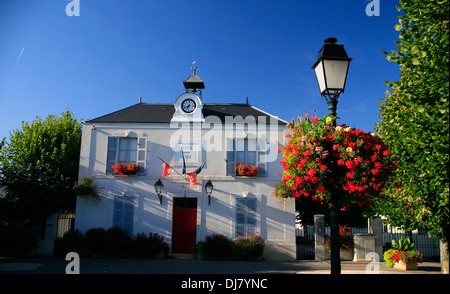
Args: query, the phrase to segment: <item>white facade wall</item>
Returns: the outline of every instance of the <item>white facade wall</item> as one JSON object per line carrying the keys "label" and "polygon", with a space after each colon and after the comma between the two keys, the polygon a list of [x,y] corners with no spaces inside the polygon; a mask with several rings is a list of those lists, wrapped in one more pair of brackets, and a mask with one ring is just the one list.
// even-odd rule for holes
{"label": "white facade wall", "polygon": [[[83,232],[95,227],[112,227],[114,196],[135,196],[133,233],[159,233],[170,246],[172,239],[172,214],[174,197],[197,197],[197,241],[201,241],[208,235],[215,233],[223,234],[235,239],[236,235],[236,198],[257,198],[257,223],[256,230],[266,241],[265,258],[269,260],[291,260],[296,258],[295,231],[295,204],[293,199],[279,199],[273,196],[273,187],[279,178],[281,154],[275,151],[285,139],[286,127],[275,124],[260,126],[256,129],[237,125],[226,128],[218,124],[194,124],[193,131],[189,123],[183,124],[189,132],[184,132],[173,124],[96,124],[86,123],[83,128],[80,162],[80,176],[90,175],[95,177],[94,183],[98,188],[101,200],[95,201],[78,198],[76,212],[76,228]],[[266,136],[271,148],[267,170],[267,176],[259,177],[235,177],[226,175],[226,138],[232,136],[249,136],[262,134]],[[147,166],[145,175],[121,177],[116,175],[106,174],[106,164],[108,136],[129,137],[147,137]],[[200,148],[197,163],[186,163],[187,172],[193,171],[207,160],[205,167],[197,177],[197,184],[189,187],[189,182],[172,170],[170,176],[162,177],[163,163],[155,156],[158,156],[180,172],[182,164],[175,162],[175,151],[171,148],[176,143],[196,143]],[[158,199],[153,186],[158,179],[162,180],[164,187],[162,205]],[[208,179],[212,181],[214,188],[209,206],[204,186]]]}

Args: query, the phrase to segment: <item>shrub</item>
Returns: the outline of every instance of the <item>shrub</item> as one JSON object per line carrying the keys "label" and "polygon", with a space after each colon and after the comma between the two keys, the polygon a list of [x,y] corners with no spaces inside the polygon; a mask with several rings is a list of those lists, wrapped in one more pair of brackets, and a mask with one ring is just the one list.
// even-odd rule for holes
{"label": "shrub", "polygon": [[254,235],[249,237],[238,237],[236,242],[235,247],[236,254],[238,259],[243,260],[255,260],[262,256],[264,248],[265,243],[263,238],[259,235]]}
{"label": "shrub", "polygon": [[133,244],[133,257],[138,258],[155,258],[158,254],[162,252],[165,254],[167,254],[169,248],[167,244],[164,242],[164,238],[156,233],[149,233],[148,236],[143,233],[139,233],[134,237]]}
{"label": "shrub", "polygon": [[55,243],[55,255],[64,256],[69,252],[75,252],[79,253],[84,252],[83,247],[83,234],[78,230],[69,230],[64,234],[62,238],[57,239]]}
{"label": "shrub", "polygon": [[122,228],[115,226],[106,230],[105,237],[104,249],[105,256],[110,257],[117,257],[124,258],[130,253],[130,249],[132,244],[132,237],[129,232]]}
{"label": "shrub", "polygon": [[98,228],[92,228],[86,231],[84,235],[83,244],[84,248],[88,251],[89,254],[93,254],[95,255],[104,253],[106,245],[105,246],[107,236],[106,235],[106,231],[104,228],[100,227]]}
{"label": "shrub", "polygon": [[36,229],[32,227],[22,226],[11,224],[13,225],[8,225],[0,224],[0,255],[5,256],[13,256],[13,257],[29,255],[32,249],[36,247],[38,238],[38,233]]}
{"label": "shrub", "polygon": [[204,243],[202,246],[202,250],[206,258],[219,258],[217,259],[231,258],[233,255],[233,241],[228,238],[227,236],[219,234],[212,234],[214,235],[209,235],[205,237]]}
{"label": "shrub", "polygon": [[64,256],[69,252],[76,252],[83,257],[88,257],[125,258],[154,258],[162,251],[166,256],[169,250],[168,244],[164,242],[164,238],[156,233],[150,233],[147,235],[143,233],[139,233],[133,237],[125,230],[119,227],[112,227],[108,229],[100,227],[87,230],[84,235],[78,230],[66,232],[63,237],[56,240],[55,245],[55,255]]}

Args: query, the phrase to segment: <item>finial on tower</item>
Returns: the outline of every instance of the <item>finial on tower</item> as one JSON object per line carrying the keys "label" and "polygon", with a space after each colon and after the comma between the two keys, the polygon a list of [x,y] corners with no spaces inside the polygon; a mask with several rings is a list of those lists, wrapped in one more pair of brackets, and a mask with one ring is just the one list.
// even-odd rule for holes
{"label": "finial on tower", "polygon": [[196,61],[194,60],[192,63],[193,67],[192,65],[191,69],[193,72],[193,76],[197,75],[196,74],[197,69],[198,71],[198,67],[195,66]]}

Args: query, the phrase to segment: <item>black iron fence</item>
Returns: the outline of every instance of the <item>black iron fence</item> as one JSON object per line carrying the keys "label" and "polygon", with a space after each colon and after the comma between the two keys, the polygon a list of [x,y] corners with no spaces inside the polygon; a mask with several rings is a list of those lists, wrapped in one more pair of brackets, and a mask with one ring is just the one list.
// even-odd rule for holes
{"label": "black iron fence", "polygon": [[[438,238],[431,237],[426,233],[414,231],[410,234],[406,235],[402,230],[388,227],[389,226],[383,226],[383,249],[386,250],[389,248],[389,244],[394,237],[398,240],[401,236],[406,237],[410,237],[414,243],[414,249],[420,251],[424,256],[424,260],[431,261],[431,260],[435,261],[439,260],[440,255],[439,240]],[[296,227],[297,245],[297,259],[315,259],[314,233],[314,226]],[[368,228],[360,228],[352,227],[349,234],[362,233],[368,233]],[[330,235],[330,227],[325,227],[325,235]]]}

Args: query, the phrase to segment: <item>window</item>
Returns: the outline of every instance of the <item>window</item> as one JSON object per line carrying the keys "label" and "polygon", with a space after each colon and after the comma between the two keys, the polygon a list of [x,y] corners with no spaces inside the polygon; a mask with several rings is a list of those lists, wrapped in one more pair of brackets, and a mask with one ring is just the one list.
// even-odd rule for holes
{"label": "window", "polygon": [[256,213],[257,200],[253,198],[237,198],[236,201],[236,237],[242,236],[247,237],[256,233],[257,222]]}
{"label": "window", "polygon": [[134,206],[135,196],[114,196],[113,219],[113,225],[121,228],[125,230],[131,234],[129,235],[133,235],[134,215]]}
{"label": "window", "polygon": [[111,167],[117,163],[131,163],[135,164],[137,163],[140,167],[138,174],[145,174],[146,166],[146,144],[147,139],[143,137],[136,138],[120,137],[115,137],[111,136],[108,137],[107,156],[106,173],[111,174],[113,173],[113,168]]}
{"label": "window", "polygon": [[267,163],[265,159],[267,153],[268,145],[265,138],[227,138],[226,155],[227,166],[226,175],[236,175],[234,167],[237,163],[243,163],[249,165],[258,166],[258,172],[257,176],[267,176]]}

